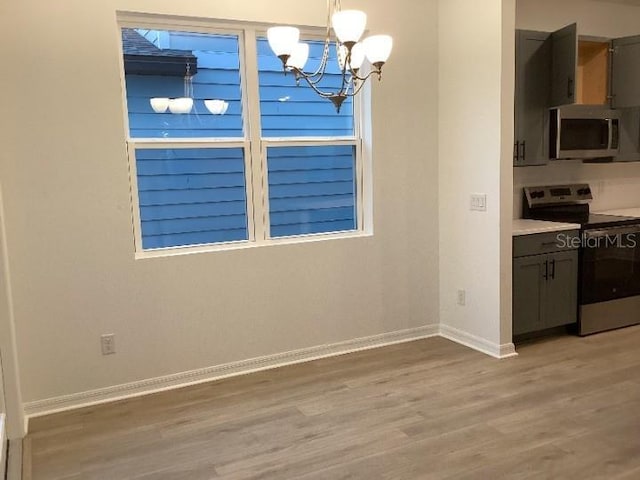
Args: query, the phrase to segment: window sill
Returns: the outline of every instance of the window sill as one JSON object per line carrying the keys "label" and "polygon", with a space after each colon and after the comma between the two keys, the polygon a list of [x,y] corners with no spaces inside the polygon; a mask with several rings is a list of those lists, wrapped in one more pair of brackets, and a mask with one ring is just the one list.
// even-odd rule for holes
{"label": "window sill", "polygon": [[153,258],[159,258],[215,252],[222,252],[267,247],[321,242],[335,240],[373,237],[372,233],[360,231],[345,232],[321,234],[314,234],[302,236],[288,237],[257,241],[249,241],[181,247],[174,247],[142,251],[135,253],[135,259],[139,260]]}

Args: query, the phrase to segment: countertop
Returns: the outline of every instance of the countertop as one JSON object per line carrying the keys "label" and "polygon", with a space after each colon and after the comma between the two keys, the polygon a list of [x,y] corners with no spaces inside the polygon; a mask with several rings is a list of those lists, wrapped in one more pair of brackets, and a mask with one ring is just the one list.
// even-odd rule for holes
{"label": "countertop", "polygon": [[[512,223],[512,232],[513,236],[528,235],[532,234],[554,232],[580,229],[582,227],[578,224],[525,219],[514,219]],[[640,214],[640,207],[638,211]]]}
{"label": "countertop", "polygon": [[601,211],[595,212],[595,213],[608,215],[623,216],[640,218],[640,207],[635,207],[633,208],[629,208]]}

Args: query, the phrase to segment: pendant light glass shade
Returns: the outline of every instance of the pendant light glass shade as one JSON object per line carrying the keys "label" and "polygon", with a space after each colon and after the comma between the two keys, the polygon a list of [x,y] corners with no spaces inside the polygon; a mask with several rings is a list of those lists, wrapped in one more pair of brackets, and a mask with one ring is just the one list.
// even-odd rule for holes
{"label": "pendant light glass shade", "polygon": [[[356,71],[361,68],[365,58],[364,48],[361,42],[354,44],[351,52],[350,63],[346,67],[348,68],[349,66]],[[348,50],[346,46],[340,45],[337,49],[337,58],[340,69],[345,68],[346,59],[348,54]]]}
{"label": "pendant light glass shade", "polygon": [[375,35],[365,38],[363,42],[364,51],[368,60],[374,65],[384,64],[388,59],[391,53],[393,42],[392,37],[388,35]]}
{"label": "pendant light glass shade", "polygon": [[287,26],[278,26],[276,27],[272,27],[267,30],[267,35],[269,44],[275,55],[279,57],[283,55],[291,55],[299,41],[300,33],[298,28]]}
{"label": "pendant light glass shade", "polygon": [[296,44],[292,52],[290,57],[287,61],[286,65],[289,67],[294,67],[303,70],[309,56],[309,45],[301,42]]}
{"label": "pendant light glass shade", "polygon": [[228,108],[229,104],[225,101],[217,99],[210,99],[208,100],[204,100],[205,107],[209,110],[209,112],[215,115],[224,115]]}
{"label": "pendant light glass shade", "polygon": [[360,42],[354,45],[351,52],[351,59],[350,63],[352,68],[355,70],[359,70],[364,62],[365,56],[365,50],[363,44]]}
{"label": "pendant light glass shade", "polygon": [[358,42],[366,27],[367,16],[364,12],[357,10],[344,10],[340,11],[336,11],[332,17],[332,26],[338,39],[341,43],[346,44]]}
{"label": "pendant light glass shade", "polygon": [[150,99],[150,104],[155,113],[162,113],[166,112],[169,106],[170,99],[165,97],[156,97]]}
{"label": "pendant light glass shade", "polygon": [[181,97],[177,98],[169,100],[169,112],[176,114],[185,114],[190,112],[193,106],[193,99],[188,97]]}

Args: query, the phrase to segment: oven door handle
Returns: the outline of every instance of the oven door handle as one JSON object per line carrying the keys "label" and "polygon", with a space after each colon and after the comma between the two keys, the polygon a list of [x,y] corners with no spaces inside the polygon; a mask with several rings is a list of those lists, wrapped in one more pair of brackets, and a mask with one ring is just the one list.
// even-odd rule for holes
{"label": "oven door handle", "polygon": [[553,281],[555,279],[556,267],[556,261],[555,259],[551,261],[551,272],[550,277]]}
{"label": "oven door handle", "polygon": [[629,234],[640,234],[640,225],[631,225],[633,226],[617,227],[613,227],[604,229],[590,230],[585,230],[584,234],[586,238],[601,238],[609,236]]}

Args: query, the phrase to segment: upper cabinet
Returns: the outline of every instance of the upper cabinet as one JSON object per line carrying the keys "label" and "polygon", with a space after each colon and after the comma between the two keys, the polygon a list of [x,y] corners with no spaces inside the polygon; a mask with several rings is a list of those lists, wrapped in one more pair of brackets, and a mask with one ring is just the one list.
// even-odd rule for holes
{"label": "upper cabinet", "polygon": [[515,122],[514,166],[528,166],[541,165],[548,162],[548,150],[546,130],[548,129],[549,118],[548,111],[551,89],[551,45],[549,41],[550,33],[519,30],[516,34]]}
{"label": "upper cabinet", "polygon": [[577,62],[578,54],[577,31],[577,24],[572,24],[551,34],[551,47],[552,51],[551,58],[551,105],[555,106],[576,103]]}
{"label": "upper cabinet", "polygon": [[516,66],[514,115],[515,123],[515,138],[513,154],[514,166],[530,166],[543,165],[549,162],[549,108],[573,104],[600,105],[618,109],[621,116],[619,153],[614,161],[640,161],[640,36],[617,39],[605,39],[579,36],[577,24],[572,24],[554,32],[516,30]]}
{"label": "upper cabinet", "polygon": [[640,36],[636,36],[612,40],[612,65],[611,72],[612,84],[612,106],[615,108],[623,108],[640,106]]}
{"label": "upper cabinet", "polygon": [[607,105],[615,108],[640,107],[640,36],[609,40],[596,40],[578,36],[578,29],[576,23],[551,33],[551,99],[550,106],[558,106],[570,104]]}

